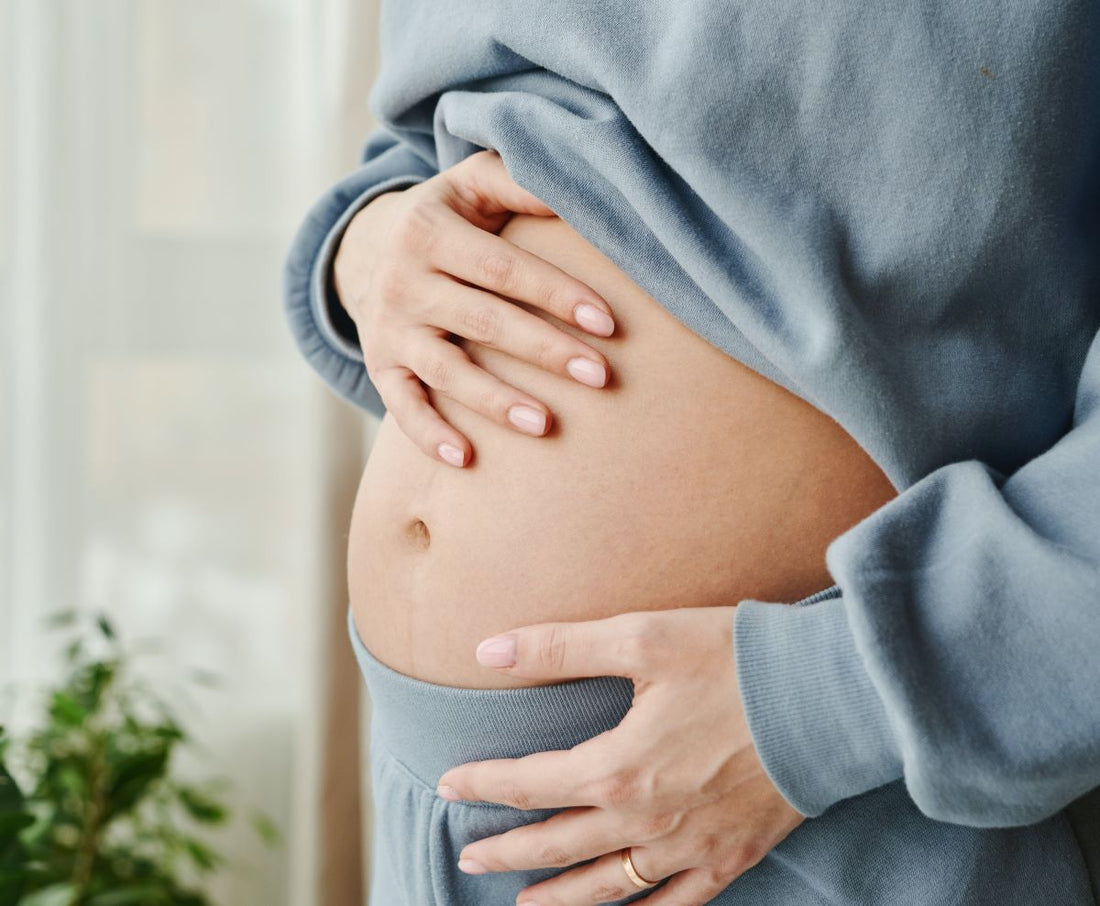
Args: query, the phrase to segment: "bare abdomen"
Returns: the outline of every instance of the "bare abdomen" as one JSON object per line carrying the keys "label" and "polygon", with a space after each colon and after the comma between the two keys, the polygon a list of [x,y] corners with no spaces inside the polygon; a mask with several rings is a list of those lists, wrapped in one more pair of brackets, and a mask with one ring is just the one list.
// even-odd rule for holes
{"label": "bare abdomen", "polygon": [[473,649],[486,636],[534,622],[594,619],[632,610],[733,604],[746,597],[789,602],[832,584],[823,559],[828,542],[896,494],[882,471],[833,419],[693,334],[564,221],[517,214],[500,234],[587,282],[609,302],[617,320],[615,336],[600,339],[525,306],[604,352],[613,377],[605,389],[590,388],[467,340],[461,344],[488,371],[542,400],[554,414],[550,435],[535,439],[498,425],[433,390],[429,396],[439,412],[472,441],[475,458],[462,470],[436,462],[419,452],[387,413],[381,424],[360,484],[350,528],[348,574],[351,603],[362,640],[376,657],[401,672],[438,684],[490,688],[523,684],[477,664]]}

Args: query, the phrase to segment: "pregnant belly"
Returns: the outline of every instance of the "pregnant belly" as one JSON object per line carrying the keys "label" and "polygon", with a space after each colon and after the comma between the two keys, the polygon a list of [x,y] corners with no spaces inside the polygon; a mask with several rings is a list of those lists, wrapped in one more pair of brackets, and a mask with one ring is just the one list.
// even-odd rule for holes
{"label": "pregnant belly", "polygon": [[492,688],[529,684],[476,664],[476,643],[490,635],[530,623],[596,619],[627,611],[733,604],[746,597],[790,602],[833,583],[823,561],[828,542],[897,493],[876,464],[832,418],[695,335],[562,219],[516,215],[500,234],[579,278],[606,298],[617,318],[613,337],[596,338],[526,304],[516,303],[601,350],[612,366],[609,386],[596,390],[465,339],[458,340],[473,360],[495,375],[541,400],[551,409],[553,426],[542,438],[520,435],[429,389],[433,406],[473,443],[474,459],[462,470],[430,459],[409,441],[387,412],[382,421],[360,482],[349,534],[348,576],[351,607],[362,641],[379,660],[408,675],[443,685]]}

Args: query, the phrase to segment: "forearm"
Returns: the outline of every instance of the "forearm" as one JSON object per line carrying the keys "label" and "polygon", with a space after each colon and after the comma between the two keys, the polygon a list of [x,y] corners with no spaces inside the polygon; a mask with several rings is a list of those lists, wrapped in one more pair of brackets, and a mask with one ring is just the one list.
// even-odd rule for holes
{"label": "forearm", "polygon": [[1058,443],[1007,478],[976,459],[951,463],[936,470],[829,544],[826,562],[842,591],[841,597],[796,610],[761,601],[744,601],[739,607],[734,635],[743,698],[762,758],[789,800],[805,814],[819,814],[832,803],[903,776],[916,805],[930,817],[978,827],[1029,824],[1056,812],[1100,783],[1100,606],[1100,334],[1093,343],[1081,375],[1072,428]]}

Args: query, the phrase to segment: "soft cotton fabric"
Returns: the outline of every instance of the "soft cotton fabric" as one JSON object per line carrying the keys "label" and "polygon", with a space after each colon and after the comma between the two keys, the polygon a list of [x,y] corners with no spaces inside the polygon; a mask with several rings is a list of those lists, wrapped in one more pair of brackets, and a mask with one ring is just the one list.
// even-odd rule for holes
{"label": "soft cotton fabric", "polygon": [[[510,906],[522,889],[561,873],[562,869],[546,868],[469,875],[457,868],[459,853],[469,844],[551,816],[561,808],[520,809],[492,802],[444,800],[435,791],[441,775],[453,765],[493,758],[519,758],[535,752],[568,749],[617,725],[631,707],[634,686],[628,678],[601,676],[523,688],[479,689],[437,685],[395,671],[374,657],[359,638],[350,606],[347,615],[348,633],[370,697],[370,767],[373,822],[369,906]],[[815,906],[854,902],[900,906],[958,903],[968,906],[1005,906],[1021,888],[1045,906],[1077,906],[1090,898],[1080,861],[1064,857],[1073,845],[1069,829],[1059,816],[1021,828],[980,829],[938,822],[920,813],[899,781],[838,803],[825,818],[803,823],[757,864],[709,900],[710,906],[769,906],[776,903]],[[614,903],[642,902],[657,889],[630,894]]]}
{"label": "soft cotton fabric", "polygon": [[[1097,800],[1072,802],[1100,785],[1100,29],[1100,6],[1091,0],[902,3],[565,0],[541,3],[403,0],[382,4],[382,68],[368,101],[381,126],[367,138],[360,166],[316,201],[287,251],[284,300],[291,329],[306,359],[338,394],[380,417],[384,408],[363,367],[355,330],[332,293],[331,258],[348,219],[379,192],[414,185],[482,148],[496,148],[509,172],[699,335],[834,417],[882,468],[900,495],[831,542],[825,560],[840,593],[800,607],[749,599],[739,602],[732,641],[744,704],[761,758],[783,795],[804,814],[824,822],[838,802],[900,784],[919,813],[947,826],[994,828],[1074,821],[1076,836],[1059,837],[1066,864],[1097,859]],[[1024,903],[1035,890],[1012,891]],[[891,863],[874,871],[909,871]]]}

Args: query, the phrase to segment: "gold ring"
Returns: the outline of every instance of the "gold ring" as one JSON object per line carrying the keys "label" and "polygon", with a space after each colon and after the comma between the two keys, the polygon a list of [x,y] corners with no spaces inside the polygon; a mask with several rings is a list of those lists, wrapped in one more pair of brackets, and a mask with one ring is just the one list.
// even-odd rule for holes
{"label": "gold ring", "polygon": [[646,889],[657,885],[659,881],[649,881],[641,877],[635,868],[632,861],[630,851],[630,846],[621,849],[620,855],[623,868],[630,879],[639,889]]}

